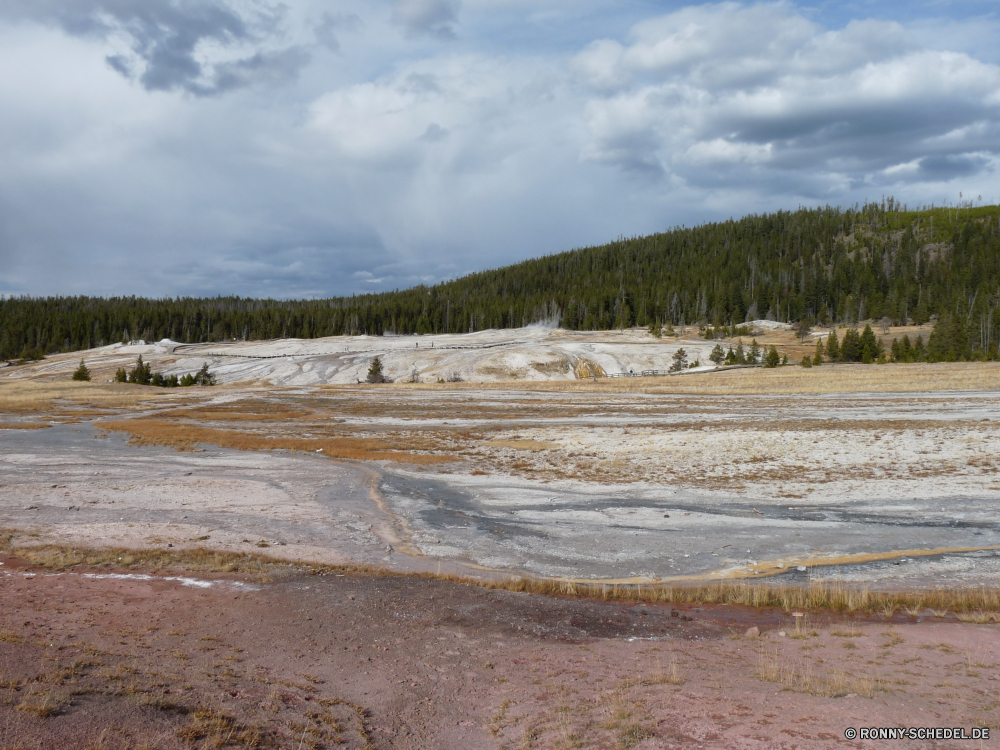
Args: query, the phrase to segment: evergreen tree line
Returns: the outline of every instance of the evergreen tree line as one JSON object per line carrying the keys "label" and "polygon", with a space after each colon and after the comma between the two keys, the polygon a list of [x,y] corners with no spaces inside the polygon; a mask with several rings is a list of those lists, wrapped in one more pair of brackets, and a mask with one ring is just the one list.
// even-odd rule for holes
{"label": "evergreen tree line", "polygon": [[773,344],[766,352],[754,338],[749,347],[745,351],[742,340],[739,340],[736,347],[729,346],[728,351],[724,350],[720,344],[716,344],[709,356],[709,360],[718,365],[757,365],[762,364],[766,367],[772,368],[781,365],[788,364],[787,354],[779,353]]}
{"label": "evergreen tree line", "polygon": [[[197,373],[189,373],[179,377],[175,375],[165,376],[159,372],[154,372],[148,362],[144,362],[140,354],[135,364],[131,369],[119,368],[116,372],[114,380],[121,383],[130,383],[160,387],[188,387],[196,385],[203,386],[215,385],[217,381],[215,377],[209,370],[207,362]],[[85,368],[85,364],[82,360],[79,368]],[[73,380],[81,379],[74,373]],[[91,379],[88,372],[87,380]]]}
{"label": "evergreen tree line", "polygon": [[883,363],[888,362],[908,363],[921,362],[983,361],[1000,359],[995,339],[985,348],[980,344],[974,345],[968,338],[968,328],[955,316],[945,315],[935,325],[925,346],[922,335],[917,335],[912,342],[908,334],[899,339],[895,337],[887,353],[883,343],[875,334],[870,325],[866,325],[860,334],[856,328],[850,328],[844,333],[843,340],[839,340],[835,329],[825,339],[817,339],[814,357],[805,357],[801,364],[806,367],[820,365],[823,361],[836,362]]}
{"label": "evergreen tree line", "polygon": [[870,325],[866,325],[860,334],[856,328],[849,328],[844,334],[842,342],[834,329],[826,338],[825,342],[821,339],[817,339],[815,355],[811,358],[805,357],[801,364],[805,367],[822,365],[824,357],[831,362],[863,363],[868,364],[876,362],[881,363],[887,362],[884,344],[875,334]]}
{"label": "evergreen tree line", "polygon": [[1000,259],[1000,207],[961,206],[907,212],[892,199],[844,209],[828,207],[760,215],[660,233],[547,256],[435,285],[375,294],[302,301],[226,297],[165,299],[65,297],[0,299],[0,358],[35,358],[51,352],[80,350],[122,341],[171,339],[183,343],[363,334],[460,333],[492,328],[513,328],[544,320],[570,329],[591,330],[700,323],[721,331],[761,317],[789,323],[805,319],[843,324],[877,318],[921,324],[937,316],[950,330],[947,356],[959,359],[994,353],[1000,333]]}

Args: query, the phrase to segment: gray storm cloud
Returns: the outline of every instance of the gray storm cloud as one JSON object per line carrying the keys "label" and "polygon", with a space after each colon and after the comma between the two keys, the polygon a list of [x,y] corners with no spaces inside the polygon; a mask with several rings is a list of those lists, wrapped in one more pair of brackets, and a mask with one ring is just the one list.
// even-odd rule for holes
{"label": "gray storm cloud", "polygon": [[[671,226],[814,203],[848,204],[890,194],[912,204],[976,195],[1000,201],[1000,65],[960,43],[963,22],[974,39],[1000,35],[1000,26],[985,19],[951,22],[946,42],[928,43],[927,20],[915,25],[862,18],[827,26],[789,3],[697,5],[642,20],[617,35],[587,33],[571,45],[545,43],[565,30],[566,0],[463,0],[284,0],[8,0],[0,3],[0,156],[0,293],[327,295],[407,287],[547,253]],[[586,7],[610,20],[622,11],[612,0],[591,0]]]}
{"label": "gray storm cloud", "polygon": [[403,27],[408,36],[419,36],[423,35],[445,39],[455,39],[457,21],[460,4],[457,0],[392,0],[392,13],[393,21]]}
{"label": "gray storm cloud", "polygon": [[180,0],[8,0],[0,8],[0,19],[27,20],[56,26],[70,35],[95,38],[114,42],[127,49],[106,56],[107,65],[126,78],[135,79],[148,91],[182,90],[198,96],[212,96],[257,82],[278,83],[293,77],[309,59],[305,50],[298,47],[273,49],[267,43],[281,21],[282,10],[260,3],[243,3],[238,7],[224,2]]}
{"label": "gray storm cloud", "polygon": [[745,6],[729,3],[687,9],[637,25],[628,44],[610,40],[594,42],[573,61],[594,92],[586,104],[590,138],[585,148],[586,157],[631,171],[678,176],[694,187],[728,182],[765,184],[779,173],[787,175],[812,197],[821,199],[835,184],[891,184],[900,166],[922,159],[921,176],[943,180],[975,174],[994,162],[997,148],[982,140],[983,129],[995,138],[1000,111],[1000,68],[961,53],[920,49],[898,23],[873,21],[853,22],[841,30],[828,31],[796,14],[786,3]]}

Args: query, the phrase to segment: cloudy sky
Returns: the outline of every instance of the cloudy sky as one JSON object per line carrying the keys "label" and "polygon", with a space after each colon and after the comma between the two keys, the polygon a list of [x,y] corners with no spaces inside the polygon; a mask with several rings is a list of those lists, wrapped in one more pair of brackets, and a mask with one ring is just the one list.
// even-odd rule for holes
{"label": "cloudy sky", "polygon": [[892,195],[911,205],[967,199],[1000,202],[1000,17],[995,0],[884,0],[692,4],[656,0],[1,0],[0,16],[0,294],[325,296],[405,287],[628,235],[802,205],[845,204]]}

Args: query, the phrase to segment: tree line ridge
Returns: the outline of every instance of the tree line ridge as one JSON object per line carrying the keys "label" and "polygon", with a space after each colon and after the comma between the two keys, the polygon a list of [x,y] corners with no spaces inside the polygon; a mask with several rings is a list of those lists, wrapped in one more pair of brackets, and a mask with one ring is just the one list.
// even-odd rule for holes
{"label": "tree line ridge", "polygon": [[183,298],[11,297],[0,299],[0,359],[28,358],[137,339],[156,340],[167,338],[184,343],[367,334],[464,333],[493,328],[515,328],[541,321],[576,331],[700,323],[718,328],[763,318],[784,322],[852,323],[885,317],[894,323],[922,324],[937,317],[960,342],[957,358],[968,358],[974,350],[995,351],[1000,332],[1000,316],[993,314],[1000,302],[1000,207],[966,204],[909,211],[891,199],[848,208],[827,207],[778,212],[672,230],[549,255],[433,285],[395,291],[316,300],[280,300],[233,297]]}

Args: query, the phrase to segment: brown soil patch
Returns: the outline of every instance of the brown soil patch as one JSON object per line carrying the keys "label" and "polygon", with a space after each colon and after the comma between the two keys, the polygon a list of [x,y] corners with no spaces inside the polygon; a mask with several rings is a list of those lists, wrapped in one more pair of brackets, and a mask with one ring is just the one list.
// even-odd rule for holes
{"label": "brown soil patch", "polygon": [[[345,575],[287,576],[255,590],[222,581],[204,590],[159,576],[147,581],[46,574],[7,556],[0,579],[0,747],[307,748],[632,748],[828,748],[851,726],[986,726],[1000,732],[1000,704],[996,699],[998,643],[995,626],[965,625],[924,610],[877,619],[830,617],[806,611],[802,619],[776,609],[749,610],[735,606],[647,605],[548,598],[416,578]],[[756,639],[743,635],[752,625],[761,632]]]}
{"label": "brown soil patch", "polygon": [[454,461],[454,457],[393,450],[389,444],[378,439],[345,437],[311,439],[263,436],[245,432],[218,429],[157,419],[132,419],[115,422],[100,422],[99,427],[105,430],[127,432],[130,436],[130,442],[139,445],[161,445],[184,450],[192,450],[200,444],[208,444],[240,450],[276,450],[280,449],[307,452],[321,452],[330,458],[364,460],[386,460],[412,464],[433,464]]}

